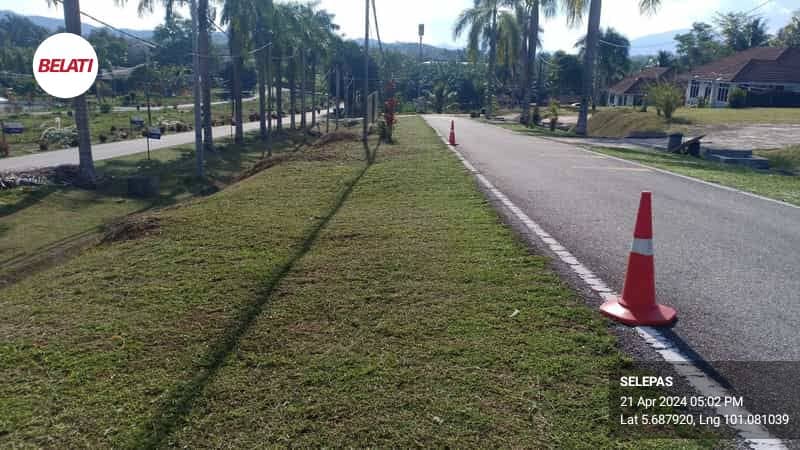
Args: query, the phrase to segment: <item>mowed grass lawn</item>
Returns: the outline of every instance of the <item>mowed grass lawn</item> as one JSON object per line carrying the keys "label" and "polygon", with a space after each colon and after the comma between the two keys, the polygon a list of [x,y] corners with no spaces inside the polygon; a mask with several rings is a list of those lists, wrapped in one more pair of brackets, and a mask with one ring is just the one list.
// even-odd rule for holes
{"label": "mowed grass lawn", "polygon": [[[261,158],[263,145],[254,135],[247,135],[244,145],[232,145],[224,139],[217,142],[217,152],[208,154],[206,160],[206,180],[202,182],[195,177],[196,165],[192,146],[180,146],[154,151],[149,162],[143,153],[96,162],[97,172],[109,180],[93,191],[61,186],[22,187],[0,191],[0,285],[13,272],[35,266],[55,254],[59,254],[83,243],[102,230],[105,225],[128,214],[150,208],[167,206],[200,194],[207,190],[228,185],[234,181],[239,173],[249,168]],[[142,175],[159,176],[160,196],[150,199],[138,199],[127,196],[127,176]],[[293,150],[300,143],[299,136],[286,134],[275,140],[274,151],[278,154]]]}
{"label": "mowed grass lawn", "polygon": [[[713,162],[690,156],[623,149],[616,149],[597,147],[591,149],[602,153],[700,179],[706,181],[735,188],[797,205],[800,205],[800,176],[768,171],[760,171],[743,167]],[[791,158],[797,158],[792,152],[785,163],[791,166]],[[769,151],[760,152],[761,156],[770,157]]]}
{"label": "mowed grass lawn", "polygon": [[607,108],[602,108],[589,119],[589,135],[597,137],[613,137],[618,138],[639,134],[675,132],[687,132],[691,126],[707,126],[749,124],[795,124],[800,123],[800,108],[745,108],[741,109],[725,108],[680,108],[674,113],[672,123],[668,123],[663,116],[658,116],[656,108],[651,105],[646,112],[640,112],[638,108],[625,107]]}
{"label": "mowed grass lawn", "polygon": [[376,164],[364,171],[361,144],[341,142],[324,149],[309,149],[307,159],[282,163],[217,193],[148,215],[158,227],[135,239],[104,244],[60,265],[0,291],[0,447],[114,447],[118,448],[316,446],[635,448],[705,448],[720,443],[711,435],[702,440],[616,441],[609,435],[609,375],[624,361],[604,321],[560,281],[543,257],[532,255],[500,221],[461,165],[420,118],[402,118],[396,135],[400,143],[380,147]]}

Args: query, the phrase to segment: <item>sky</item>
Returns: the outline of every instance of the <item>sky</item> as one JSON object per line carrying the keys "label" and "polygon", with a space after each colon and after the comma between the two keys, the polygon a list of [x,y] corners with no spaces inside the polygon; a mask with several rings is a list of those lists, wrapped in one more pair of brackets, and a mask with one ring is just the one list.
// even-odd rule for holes
{"label": "sky", "polygon": [[[638,8],[638,0],[606,0],[603,4],[601,27],[613,27],[631,39],[647,35],[688,28],[695,21],[711,21],[716,11],[746,11],[760,6],[757,12],[765,17],[772,31],[786,24],[793,9],[800,8],[794,0],[665,0],[656,16],[640,16]],[[452,25],[459,13],[472,4],[472,0],[376,0],[381,39],[387,42],[417,42],[417,24],[424,23],[426,27],[425,43],[433,45],[453,48],[463,46],[465,39],[453,40]],[[157,7],[153,13],[142,16],[137,15],[138,0],[127,0],[123,6],[117,6],[115,0],[81,0],[81,9],[117,27],[137,29],[152,29],[163,20],[163,9]],[[364,37],[364,0],[320,0],[320,6],[335,14],[342,33],[348,38]],[[584,34],[585,25],[572,29],[567,26],[563,14],[543,22],[543,46],[548,52],[560,49],[573,52],[574,43]],[[10,10],[21,14],[62,17],[63,12],[60,8],[48,7],[47,0],[0,0],[0,10]]]}

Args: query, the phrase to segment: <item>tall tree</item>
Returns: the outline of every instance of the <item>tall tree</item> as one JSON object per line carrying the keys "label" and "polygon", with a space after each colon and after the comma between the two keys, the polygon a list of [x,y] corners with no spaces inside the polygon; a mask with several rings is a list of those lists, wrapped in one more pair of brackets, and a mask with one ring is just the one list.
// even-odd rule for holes
{"label": "tall tree", "polygon": [[[73,104],[76,127],[78,132],[79,172],[79,183],[84,186],[94,188],[96,184],[96,175],[91,146],[91,141],[87,102],[84,94],[73,98]],[[66,32],[81,36],[81,24],[79,0],[62,0],[64,10],[65,26]]]}
{"label": "tall tree", "polygon": [[677,42],[677,53],[680,59],[681,67],[690,68],[706,64],[725,55],[728,51],[722,43],[718,41],[716,35],[712,26],[706,23],[697,22],[692,24],[692,29],[687,33],[676,35],[675,38]]}
{"label": "tall tree", "polygon": [[800,10],[794,11],[794,13],[789,24],[779,30],[773,41],[773,45],[783,47],[800,47]]}
{"label": "tall tree", "polygon": [[231,58],[232,79],[230,84],[234,107],[235,136],[233,140],[237,143],[242,143],[244,139],[242,101],[242,75],[246,50],[249,46],[251,33],[256,26],[255,20],[258,15],[258,7],[256,2],[252,0],[225,0],[222,15],[222,23],[228,25],[229,43]]}
{"label": "tall tree", "polygon": [[[586,39],[586,49],[584,57],[584,77],[582,85],[581,104],[576,131],[580,135],[586,135],[588,120],[589,101],[593,95],[595,61],[597,53],[597,47],[600,41],[600,21],[602,9],[602,0],[563,0],[563,6],[567,16],[568,24],[575,25],[581,23],[583,16],[588,12],[589,18]],[[653,12],[661,5],[661,0],[639,0],[640,13],[647,13]]]}
{"label": "tall tree", "polygon": [[[209,0],[198,0],[197,4],[198,12],[198,44],[199,62],[201,82],[200,90],[201,94],[203,118],[203,146],[206,151],[214,151],[213,140],[212,113],[211,83],[210,68],[211,51],[210,32],[210,17]],[[170,3],[173,0],[163,0]]]}
{"label": "tall tree", "polygon": [[493,102],[495,91],[495,74],[498,34],[498,18],[500,7],[508,4],[508,0],[474,0],[473,7],[463,10],[457,19],[453,31],[453,37],[458,38],[467,30],[468,42],[468,52],[473,61],[477,60],[480,50],[488,46],[488,61],[486,75],[486,115],[491,117],[493,113]]}
{"label": "tall tree", "polygon": [[522,69],[521,94],[523,107],[521,117],[521,123],[530,124],[530,106],[532,97],[533,75],[537,50],[540,44],[539,35],[541,17],[553,17],[557,11],[557,0],[517,0],[516,8],[520,10],[521,24],[523,29],[522,52]]}
{"label": "tall tree", "polygon": [[[595,72],[595,84],[593,90],[592,105],[596,105],[596,96],[599,91],[603,91],[609,86],[621,80],[630,70],[630,60],[629,56],[630,44],[629,40],[613,28],[608,28],[605,30],[601,30],[600,39],[604,44],[598,46],[598,53],[596,59]],[[579,40],[576,46],[580,48],[579,54],[583,57],[585,52],[586,38]]]}
{"label": "tall tree", "polygon": [[766,23],[762,17],[752,15],[742,12],[731,12],[729,13],[717,13],[714,21],[718,28],[725,44],[734,52],[742,51],[747,49],[766,45],[770,38],[767,29]]}

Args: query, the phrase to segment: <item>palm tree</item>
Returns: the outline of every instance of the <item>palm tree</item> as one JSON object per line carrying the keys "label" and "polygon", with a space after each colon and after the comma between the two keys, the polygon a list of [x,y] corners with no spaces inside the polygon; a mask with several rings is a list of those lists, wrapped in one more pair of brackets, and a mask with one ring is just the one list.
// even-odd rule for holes
{"label": "palm tree", "polygon": [[[96,184],[96,175],[92,153],[87,102],[84,94],[73,99],[73,104],[76,127],[78,132],[79,172],[79,182],[82,186],[94,188]],[[79,0],[63,0],[65,27],[66,32],[81,36],[81,24]],[[48,4],[55,4],[55,0],[48,0]]]}
{"label": "palm tree", "polygon": [[[199,69],[201,81],[200,92],[201,92],[202,110],[203,145],[206,150],[213,151],[213,139],[212,126],[210,60],[211,56],[210,31],[210,9],[209,0],[197,0],[198,28],[198,39]],[[187,4],[188,0],[159,0],[165,9],[165,23],[174,20],[175,7]],[[153,12],[156,0],[139,0],[138,7],[139,16]],[[125,4],[128,0],[114,0],[120,4]]]}
{"label": "palm tree", "polygon": [[[587,10],[589,14],[588,27],[586,38],[586,48],[584,54],[584,74],[582,84],[581,106],[576,131],[580,135],[586,135],[588,122],[588,113],[589,101],[592,97],[592,93],[594,82],[594,74],[595,62],[599,40],[601,11],[602,11],[602,0],[562,0],[569,25],[576,25],[580,23]],[[660,5],[662,0],[639,0],[640,13],[653,13]]]}
{"label": "palm tree", "polygon": [[521,117],[521,122],[527,125],[531,120],[530,109],[532,94],[533,74],[536,57],[536,51],[540,44],[539,36],[541,16],[552,17],[557,13],[557,0],[517,0],[516,7],[522,20],[521,24],[523,28],[522,57],[522,86],[521,93],[523,105]]}
{"label": "palm tree", "polygon": [[453,31],[453,35],[457,40],[468,28],[468,52],[471,58],[476,61],[480,48],[489,47],[487,74],[486,107],[486,115],[491,118],[494,92],[494,84],[498,35],[498,17],[501,6],[508,4],[509,0],[474,0],[473,7],[463,10],[457,19]]}
{"label": "palm tree", "polygon": [[[198,0],[197,4],[198,10],[198,41],[199,65],[201,81],[201,85],[200,89],[201,93],[203,116],[203,145],[205,150],[210,151],[214,150],[213,143],[212,110],[210,64],[211,53],[210,32],[209,0]],[[173,3],[173,0],[162,0],[165,2]]]}
{"label": "palm tree", "polygon": [[258,14],[258,5],[252,0],[226,0],[223,7],[222,24],[228,24],[229,40],[229,47],[231,55],[232,72],[231,89],[234,105],[235,143],[242,143],[244,139],[243,124],[241,76],[244,62],[244,53],[248,46],[251,32],[256,26],[255,19]]}

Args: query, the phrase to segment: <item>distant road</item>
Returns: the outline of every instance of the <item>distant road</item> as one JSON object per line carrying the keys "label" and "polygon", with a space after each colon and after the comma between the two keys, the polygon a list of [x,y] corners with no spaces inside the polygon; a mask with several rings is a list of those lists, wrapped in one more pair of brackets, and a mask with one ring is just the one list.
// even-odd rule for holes
{"label": "distant road", "polygon": [[[119,112],[130,112],[135,111],[146,112],[147,108],[142,106],[138,111],[136,106],[123,106],[119,107],[114,107],[112,111]],[[159,111],[165,109],[172,109],[176,107],[173,105],[167,105],[163,106],[150,106],[151,111]],[[176,109],[192,109],[194,106],[194,104],[179,104]],[[219,101],[212,102],[212,105],[217,105],[228,104],[232,102],[229,100],[225,100]],[[245,98],[241,101],[246,102],[254,101],[258,99],[257,95],[252,97]]]}
{"label": "distant road", "polygon": [[[78,149],[74,147],[68,149],[42,152],[22,156],[0,159],[0,172],[20,171],[69,164],[78,165]],[[109,159],[132,154],[141,153],[147,150],[145,138],[101,144],[92,144],[93,157],[95,161]],[[194,142],[195,135],[193,131],[163,135],[160,140],[150,140],[150,150],[155,151],[165,148]],[[218,138],[231,136],[232,127],[228,125],[213,127],[213,135]],[[259,122],[246,122],[243,127],[245,132],[259,130]],[[290,118],[286,116],[283,120],[284,125],[290,124]],[[311,113],[307,114],[307,120],[311,120]],[[325,116],[323,112],[318,118]],[[299,124],[299,114],[297,119]]]}

